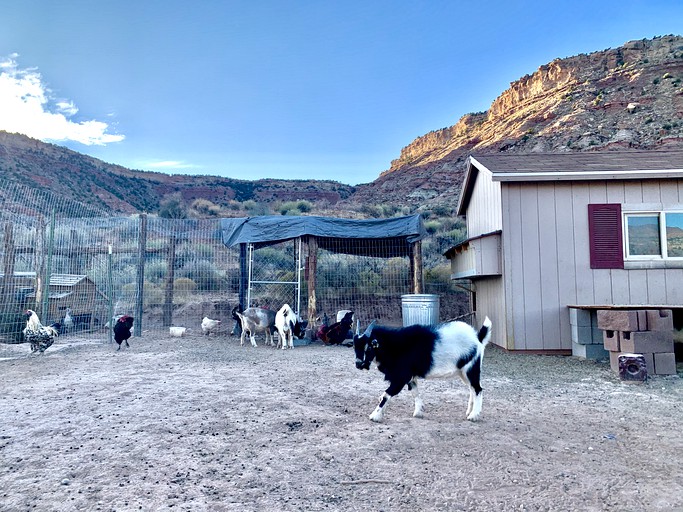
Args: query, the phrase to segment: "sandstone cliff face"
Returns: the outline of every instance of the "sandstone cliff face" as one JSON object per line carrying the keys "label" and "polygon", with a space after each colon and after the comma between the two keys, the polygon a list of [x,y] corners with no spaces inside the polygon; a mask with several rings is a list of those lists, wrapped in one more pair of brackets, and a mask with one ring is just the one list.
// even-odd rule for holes
{"label": "sandstone cliff face", "polygon": [[649,40],[632,41],[618,48],[556,60],[517,80],[494,101],[486,113],[466,114],[453,126],[432,132],[418,138],[402,150],[399,158],[373,183],[361,186],[351,199],[359,203],[379,197],[384,201],[416,207],[427,204],[449,204],[457,201],[466,157],[472,152],[542,152],[604,150],[625,148],[650,149],[662,146],[683,146],[683,36],[665,36]]}

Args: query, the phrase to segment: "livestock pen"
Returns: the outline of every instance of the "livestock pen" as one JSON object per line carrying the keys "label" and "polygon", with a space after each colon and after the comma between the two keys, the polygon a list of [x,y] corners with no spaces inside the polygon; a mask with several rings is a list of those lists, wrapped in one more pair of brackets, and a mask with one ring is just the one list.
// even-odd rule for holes
{"label": "livestock pen", "polygon": [[[354,309],[363,323],[373,318],[391,324],[401,323],[401,295],[414,292],[443,293],[441,315],[445,319],[460,315],[467,303],[449,288],[435,289],[429,279],[424,280],[420,244],[426,235],[419,216],[368,221],[351,221],[329,218],[280,216],[245,219],[168,219],[149,214],[115,214],[18,184],[5,184],[0,189],[0,196],[12,195],[11,208],[0,209],[0,341],[20,342],[24,319],[21,312],[30,307],[38,313],[43,323],[62,322],[68,309],[76,318],[76,329],[92,332],[105,328],[110,318],[125,314],[135,317],[135,334],[139,336],[143,330],[167,330],[172,325],[198,329],[203,316],[223,320],[223,330],[228,332],[234,305],[256,305],[276,310],[285,302],[314,323],[324,314],[333,319],[339,309]],[[57,286],[56,276],[89,285],[91,294]],[[360,236],[360,225],[374,228],[367,236]],[[295,227],[314,222],[315,231]]]}

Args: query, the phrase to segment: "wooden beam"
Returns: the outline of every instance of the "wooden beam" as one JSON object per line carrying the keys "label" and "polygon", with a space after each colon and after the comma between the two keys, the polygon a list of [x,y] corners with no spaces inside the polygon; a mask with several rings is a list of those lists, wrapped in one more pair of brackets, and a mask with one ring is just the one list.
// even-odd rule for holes
{"label": "wooden beam", "polygon": [[412,277],[412,283],[413,293],[418,294],[422,294],[424,289],[423,270],[423,265],[421,245],[421,241],[418,241],[411,244],[410,259],[410,265]]}
{"label": "wooden beam", "polygon": [[7,222],[4,227],[4,254],[3,261],[4,277],[2,281],[2,289],[0,292],[3,304],[7,304],[13,302],[14,271],[15,265],[15,255],[13,229],[13,223]]}
{"label": "wooden beam", "polygon": [[312,236],[308,236],[307,245],[308,245],[307,272],[308,302],[308,316],[309,326],[314,326],[317,315],[316,279],[317,263],[317,256],[318,246],[316,237]]}
{"label": "wooden beam", "polygon": [[174,278],[175,256],[177,241],[176,235],[171,235],[169,242],[169,248],[167,260],[167,268],[165,288],[165,299],[163,309],[163,326],[169,326],[172,324],[173,308],[173,292]]}
{"label": "wooden beam", "polygon": [[140,217],[138,244],[138,263],[136,285],[136,309],[134,325],[134,335],[140,337],[142,332],[143,317],[144,279],[145,265],[147,253],[146,245],[147,237],[147,213],[142,213]]}

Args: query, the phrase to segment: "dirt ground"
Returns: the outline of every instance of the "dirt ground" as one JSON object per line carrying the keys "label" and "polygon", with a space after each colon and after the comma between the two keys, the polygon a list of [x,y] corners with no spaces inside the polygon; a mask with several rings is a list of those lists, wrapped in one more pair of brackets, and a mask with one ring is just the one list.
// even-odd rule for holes
{"label": "dirt ground", "polygon": [[406,390],[388,405],[382,425],[367,419],[385,386],[379,371],[357,371],[352,349],[314,344],[284,351],[261,345],[240,347],[236,337],[191,335],[180,339],[146,333],[118,353],[103,335],[60,339],[42,356],[28,355],[28,345],[0,345],[0,510],[5,511],[139,510],[246,511],[513,511],[683,511],[683,381],[680,376],[655,377],[644,384],[622,383],[606,364],[565,357],[514,355],[491,346],[486,351],[483,373],[484,403],[480,422],[466,422],[467,391],[460,381],[423,381],[424,419],[412,418],[412,397]]}

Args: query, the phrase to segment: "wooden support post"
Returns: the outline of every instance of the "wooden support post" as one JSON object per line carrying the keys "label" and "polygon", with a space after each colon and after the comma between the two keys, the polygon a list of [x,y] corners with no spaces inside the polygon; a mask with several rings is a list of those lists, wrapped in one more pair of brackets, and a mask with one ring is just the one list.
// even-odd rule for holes
{"label": "wooden support post", "polygon": [[170,235],[167,262],[167,270],[165,288],[165,300],[163,308],[163,326],[169,326],[172,324],[173,310],[173,293],[174,277],[175,257],[177,241],[176,235]]}
{"label": "wooden support post", "polygon": [[308,236],[308,247],[307,272],[308,302],[308,316],[309,326],[315,325],[315,320],[317,316],[316,279],[317,261],[317,256],[318,246],[316,237],[312,236]]}
{"label": "wooden support post", "polygon": [[140,214],[138,253],[138,262],[136,288],[136,297],[134,329],[134,335],[137,337],[141,336],[142,330],[144,287],[144,279],[146,256],[147,224],[147,213]]}
{"label": "wooden support post", "polygon": [[14,291],[14,287],[15,249],[13,233],[13,223],[7,222],[4,228],[4,252],[3,263],[4,277],[2,281],[2,289],[0,292],[0,296],[2,299],[2,304],[7,305],[15,303],[13,295]]}
{"label": "wooden support post", "polygon": [[423,275],[423,265],[422,258],[421,241],[418,241],[411,244],[410,259],[410,263],[412,283],[413,293],[418,294],[423,293],[424,286]]}
{"label": "wooden support post", "polygon": [[46,244],[46,221],[44,217],[39,217],[37,221],[38,223],[36,231],[36,236],[34,244],[34,266],[36,274],[34,289],[35,289],[35,302],[32,306],[33,310],[38,310],[40,304],[42,304],[44,289],[44,280],[45,264],[46,260],[45,256]]}
{"label": "wooden support post", "polygon": [[71,274],[80,275],[82,274],[81,269],[81,259],[79,251],[75,250],[76,246],[77,248],[78,240],[77,232],[75,229],[71,229],[70,234],[70,242],[69,265],[69,271]]}

